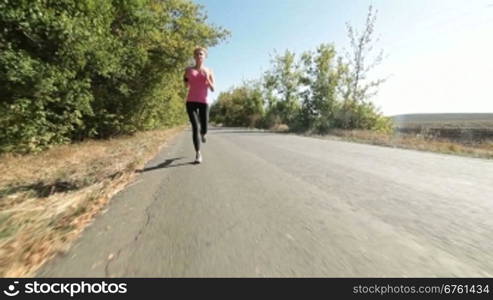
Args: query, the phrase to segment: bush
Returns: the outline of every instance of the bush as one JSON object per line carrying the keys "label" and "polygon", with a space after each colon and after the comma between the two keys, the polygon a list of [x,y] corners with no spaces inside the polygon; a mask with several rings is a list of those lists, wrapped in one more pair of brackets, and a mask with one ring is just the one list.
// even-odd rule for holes
{"label": "bush", "polygon": [[226,126],[257,127],[261,127],[264,114],[262,95],[258,84],[251,82],[249,83],[245,83],[241,86],[222,93],[218,97],[217,102],[212,105],[210,113],[211,122],[220,123]]}

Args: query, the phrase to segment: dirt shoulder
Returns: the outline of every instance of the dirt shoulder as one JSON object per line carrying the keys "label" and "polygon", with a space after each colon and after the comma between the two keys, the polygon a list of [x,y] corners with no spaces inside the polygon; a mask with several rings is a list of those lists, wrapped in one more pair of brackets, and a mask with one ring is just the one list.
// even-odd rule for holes
{"label": "dirt shoulder", "polygon": [[46,261],[57,253],[66,251],[83,230],[106,206],[111,197],[131,182],[135,175],[135,170],[141,168],[165,146],[174,137],[183,130],[184,126],[170,129],[143,132],[130,136],[103,141],[89,141],[77,144],[57,146],[41,153],[21,156],[9,155],[0,156],[0,276],[5,277],[30,277]]}

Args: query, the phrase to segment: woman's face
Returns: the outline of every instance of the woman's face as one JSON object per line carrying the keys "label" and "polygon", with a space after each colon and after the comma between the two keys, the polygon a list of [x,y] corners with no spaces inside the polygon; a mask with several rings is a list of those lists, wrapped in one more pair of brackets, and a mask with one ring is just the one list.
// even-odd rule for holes
{"label": "woman's face", "polygon": [[203,50],[199,50],[194,53],[194,58],[197,64],[198,62],[203,63],[203,62],[205,59],[205,52]]}

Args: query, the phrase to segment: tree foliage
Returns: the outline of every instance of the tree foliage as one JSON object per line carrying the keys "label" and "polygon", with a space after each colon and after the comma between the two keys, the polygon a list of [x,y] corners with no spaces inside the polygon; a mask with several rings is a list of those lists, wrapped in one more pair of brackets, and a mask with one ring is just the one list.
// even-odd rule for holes
{"label": "tree foliage", "polygon": [[226,126],[257,127],[261,125],[261,122],[264,116],[264,104],[260,84],[257,82],[245,82],[240,87],[234,88],[226,92],[222,92],[218,97],[217,101],[211,108],[210,115],[211,119]]}
{"label": "tree foliage", "polygon": [[[362,33],[358,32],[348,24],[348,35],[353,53],[347,53],[345,58],[338,56],[334,45],[322,44],[314,51],[307,51],[298,58],[295,53],[288,51],[281,55],[275,55],[271,62],[270,69],[262,76],[259,94],[263,97],[264,109],[263,119],[257,123],[260,127],[271,128],[283,124],[288,125],[291,131],[312,131],[324,133],[333,128],[356,129],[368,129],[382,131],[391,131],[393,126],[390,118],[384,117],[371,101],[383,79],[370,80],[369,72],[382,60],[382,54],[377,55],[373,62],[368,63],[369,56],[373,48],[373,38],[376,15],[370,5],[368,12],[365,27]],[[248,85],[238,89],[234,89],[228,92],[224,99],[220,97],[219,102],[211,119],[219,120],[226,125],[238,125],[245,124],[241,104],[249,102],[237,98],[242,95],[241,90],[248,89]],[[235,95],[234,101],[227,102],[231,95]],[[235,109],[218,109],[230,105]]]}
{"label": "tree foliage", "polygon": [[337,88],[340,83],[341,77],[344,70],[341,60],[336,57],[335,46],[322,43],[314,52],[309,51],[304,53],[301,58],[302,63],[304,67],[301,82],[303,85],[303,90],[301,93],[302,103],[302,107],[298,116],[295,129],[307,130],[306,129],[322,132],[326,132],[329,128],[333,127],[334,118],[338,108],[337,97]]}
{"label": "tree foliage", "polygon": [[377,125],[377,121],[385,123],[383,120],[379,120],[378,113],[375,108],[370,99],[377,94],[378,88],[381,84],[385,82],[385,79],[374,79],[370,80],[369,75],[370,71],[383,61],[383,51],[380,51],[376,56],[372,56],[374,48],[374,34],[377,10],[376,12],[370,4],[368,11],[364,28],[360,33],[347,22],[348,35],[351,49],[345,53],[345,61],[346,65],[345,72],[342,73],[342,80],[339,86],[339,91],[342,97],[342,108],[339,112],[336,117],[337,126],[343,128],[363,128],[382,127]]}
{"label": "tree foliage", "polygon": [[192,50],[196,45],[213,46],[229,35],[226,30],[207,24],[205,15],[200,7],[187,0],[129,0],[125,1],[87,0],[0,0],[0,151],[33,151],[57,144],[92,137],[100,138],[181,123],[185,120],[183,105],[184,89],[181,81],[182,71],[188,62]]}
{"label": "tree foliage", "polygon": [[283,55],[276,55],[271,62],[272,66],[270,70],[265,73],[264,85],[268,91],[270,96],[269,101],[269,108],[267,118],[267,123],[273,125],[278,122],[286,124],[290,124],[300,107],[299,102],[299,91],[301,75],[299,64],[296,61],[296,54],[287,50]]}

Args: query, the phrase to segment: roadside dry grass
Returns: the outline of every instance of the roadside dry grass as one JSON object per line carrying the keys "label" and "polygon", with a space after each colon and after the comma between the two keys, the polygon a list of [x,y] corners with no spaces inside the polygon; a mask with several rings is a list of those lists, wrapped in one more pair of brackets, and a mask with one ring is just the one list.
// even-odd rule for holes
{"label": "roadside dry grass", "polygon": [[431,138],[417,135],[395,134],[387,134],[364,130],[334,130],[327,136],[319,136],[317,137],[328,138],[335,137],[343,140],[392,147],[442,153],[467,156],[471,157],[493,159],[493,141],[486,141],[479,143],[462,143],[445,139]]}
{"label": "roadside dry grass", "polygon": [[366,144],[370,144],[382,146],[433,152],[479,158],[493,159],[493,140],[487,140],[480,142],[472,143],[467,140],[463,141],[452,140],[416,134],[403,134],[397,132],[393,134],[381,133],[368,130],[353,130],[333,129],[327,134],[322,135],[309,132],[299,133],[291,132],[288,126],[282,124],[268,129],[268,131],[276,133],[301,135],[309,137],[347,141]]}
{"label": "roadside dry grass", "polygon": [[183,126],[175,129],[144,132],[131,136],[117,138],[105,141],[89,141],[77,144],[58,146],[41,153],[21,156],[7,155],[0,156],[0,277],[32,277],[37,269],[47,260],[56,254],[67,250],[71,243],[105,206],[110,198],[128,184],[135,175],[135,170],[143,167],[145,163],[153,157],[168,140],[183,130]]}

